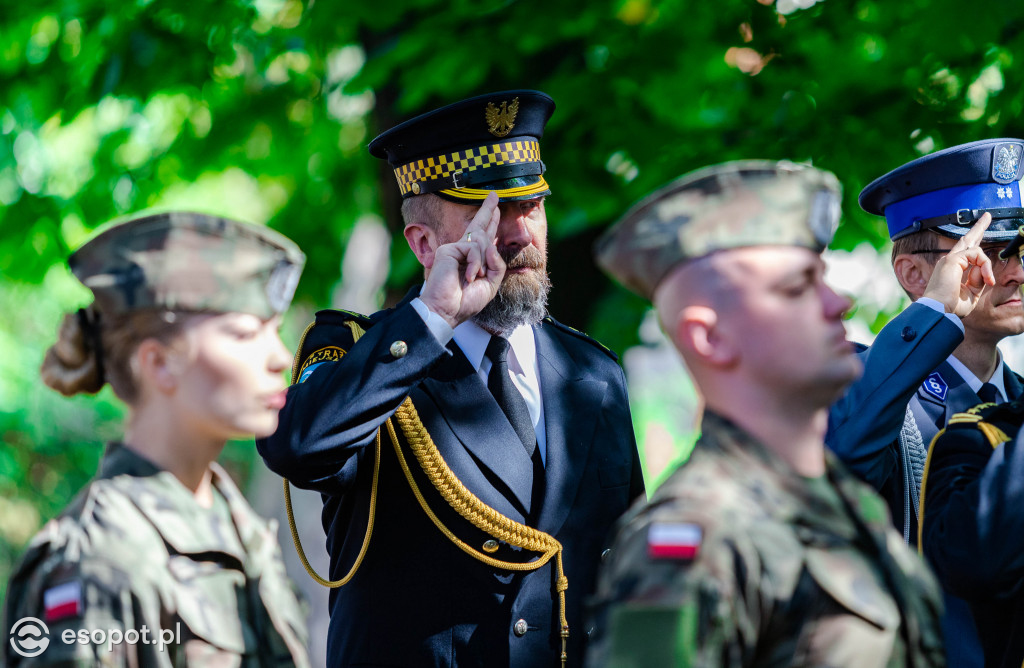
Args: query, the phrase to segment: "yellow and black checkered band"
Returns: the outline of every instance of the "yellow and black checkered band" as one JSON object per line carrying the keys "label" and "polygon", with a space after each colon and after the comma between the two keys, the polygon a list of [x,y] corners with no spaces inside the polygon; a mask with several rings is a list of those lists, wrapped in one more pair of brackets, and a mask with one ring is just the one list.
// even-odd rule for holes
{"label": "yellow and black checkered band", "polygon": [[[504,179],[543,174],[544,168],[537,141],[523,140],[496,143],[414,161],[394,170],[401,194],[405,197],[444,190],[453,190],[460,194],[464,191],[472,191],[472,186]],[[477,199],[472,196],[465,199]]]}

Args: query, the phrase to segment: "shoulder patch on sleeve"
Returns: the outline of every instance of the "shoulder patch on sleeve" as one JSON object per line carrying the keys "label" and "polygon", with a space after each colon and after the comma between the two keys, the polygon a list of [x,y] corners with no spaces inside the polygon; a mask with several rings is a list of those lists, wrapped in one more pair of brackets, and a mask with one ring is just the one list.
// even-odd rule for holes
{"label": "shoulder patch on sleeve", "polygon": [[51,587],[44,592],[45,621],[53,622],[72,617],[77,617],[81,615],[83,610],[82,589],[80,580],[72,580]]}
{"label": "shoulder patch on sleeve", "polygon": [[354,341],[349,323],[355,322],[364,330],[373,325],[373,320],[361,314],[337,309],[325,309],[317,312],[314,321],[307,326],[301,337],[292,367],[291,382],[295,384],[305,381],[317,366],[324,363],[339,360],[353,346]]}
{"label": "shoulder patch on sleeve", "polygon": [[647,546],[648,556],[652,559],[670,559],[691,561],[697,557],[703,538],[703,530],[699,525],[691,523],[675,522],[654,522],[647,529]]}
{"label": "shoulder patch on sleeve", "polygon": [[610,349],[586,334],[574,328],[559,322],[547,315],[544,320],[558,329],[569,334],[585,341],[602,351],[614,361],[618,361],[618,355]]}
{"label": "shoulder patch on sleeve", "polygon": [[327,362],[337,361],[341,359],[347,351],[337,346],[327,346],[316,350],[309,355],[302,363],[299,372],[297,383],[302,383],[309,377],[316,368]]}

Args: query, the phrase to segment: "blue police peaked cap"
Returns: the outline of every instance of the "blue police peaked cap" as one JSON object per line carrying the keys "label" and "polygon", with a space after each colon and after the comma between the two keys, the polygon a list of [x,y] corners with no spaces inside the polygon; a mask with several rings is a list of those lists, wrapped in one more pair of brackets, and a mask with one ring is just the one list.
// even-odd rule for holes
{"label": "blue police peaked cap", "polygon": [[387,160],[393,169],[403,198],[431,192],[456,203],[480,205],[491,191],[497,191],[501,202],[532,199],[551,194],[543,175],[545,168],[540,156],[539,141],[555,106],[554,101],[544,93],[532,90],[510,90],[483,95],[455,103],[413,118],[382,133],[368,145],[373,156]]}
{"label": "blue police peaked cap", "polygon": [[1024,150],[1024,139],[998,138],[967,143],[942,150],[914,160],[877,179],[864,188],[859,197],[860,206],[867,212],[885,216],[890,236],[893,240],[916,232],[931,229],[951,238],[960,238],[987,211],[994,219],[984,235],[984,241],[1012,241],[1024,223],[1020,183]]}

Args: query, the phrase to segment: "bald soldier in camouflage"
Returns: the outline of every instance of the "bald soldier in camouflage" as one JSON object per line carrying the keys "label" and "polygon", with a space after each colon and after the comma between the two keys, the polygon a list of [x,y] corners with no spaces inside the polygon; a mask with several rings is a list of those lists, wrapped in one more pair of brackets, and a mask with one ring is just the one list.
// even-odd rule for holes
{"label": "bald soldier in camouflage", "polygon": [[305,258],[292,242],[271,230],[210,216],[171,213],[132,220],[106,229],[70,257],[71,271],[95,294],[92,305],[66,317],[57,342],[48,352],[41,371],[45,383],[67,395],[97,392],[107,381],[129,408],[124,441],[107,446],[96,478],[34,538],[13,575],[6,600],[4,628],[9,635],[0,663],[11,666],[307,666],[305,614],[284,571],[274,523],[258,517],[222,468],[214,461],[228,438],[268,434],[276,427],[290,355],[277,336],[280,314],[289,305]]}
{"label": "bald soldier in camouflage", "polygon": [[723,164],[688,174],[635,206],[598,244],[598,264],[628,287],[655,302],[663,326],[682,355],[706,403],[701,436],[689,460],[647,501],[621,518],[612,550],[602,569],[592,611],[591,667],[739,666],[792,666],[871,667],[944,665],[939,618],[941,602],[932,576],[891,527],[885,503],[874,491],[851,476],[823,447],[828,405],[862,370],[841,323],[850,301],[832,291],[823,279],[824,265],[819,255],[833,235],[839,213],[839,184],[831,173],[791,163],[754,161]]}

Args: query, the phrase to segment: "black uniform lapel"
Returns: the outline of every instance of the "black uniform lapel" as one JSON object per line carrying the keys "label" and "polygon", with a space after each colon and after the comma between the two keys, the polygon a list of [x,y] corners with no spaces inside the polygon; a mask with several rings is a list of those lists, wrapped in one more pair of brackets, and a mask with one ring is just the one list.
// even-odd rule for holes
{"label": "black uniform lapel", "polygon": [[[489,480],[497,486],[504,484],[508,489],[498,489],[503,495],[511,495],[524,516],[530,513],[533,471],[532,464],[515,431],[487,388],[453,340],[448,347],[454,354],[441,362],[421,386],[434,400],[436,407],[453,434],[479,465],[489,471]],[[459,463],[453,453],[444,451],[450,441],[444,434],[430,433],[456,475],[466,471],[465,466],[470,462]],[[467,485],[483,502],[493,505],[489,490]]]}
{"label": "black uniform lapel", "polygon": [[586,379],[586,370],[577,365],[563,346],[550,332],[550,328],[542,325],[535,328],[539,372],[545,419],[546,449],[545,476],[546,485],[543,505],[537,528],[551,534],[557,533],[571,509],[591,448],[599,418],[599,414],[607,389],[607,382]]}

